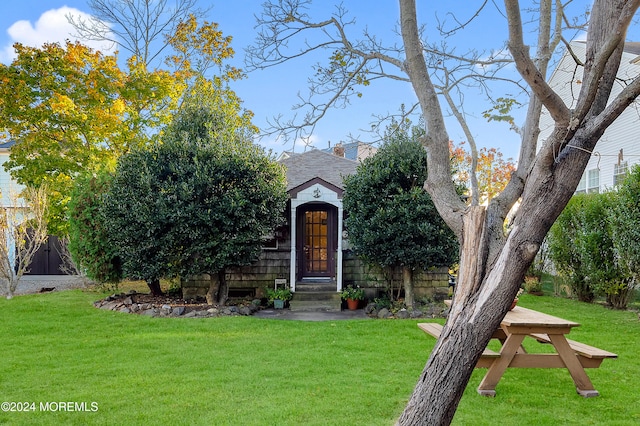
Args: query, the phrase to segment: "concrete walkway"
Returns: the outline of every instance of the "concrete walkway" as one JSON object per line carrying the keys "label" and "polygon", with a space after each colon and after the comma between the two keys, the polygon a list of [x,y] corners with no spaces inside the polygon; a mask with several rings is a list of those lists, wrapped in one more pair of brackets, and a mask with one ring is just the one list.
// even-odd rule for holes
{"label": "concrete walkway", "polygon": [[[38,293],[43,288],[52,288],[56,291],[78,288],[86,288],[87,282],[86,278],[76,276],[64,275],[23,275],[20,280],[14,294],[19,295]],[[0,295],[5,295],[5,283],[3,280],[0,284]]]}
{"label": "concrete walkway", "polygon": [[259,318],[287,320],[312,321],[329,321],[353,319],[371,319],[365,313],[363,308],[353,311],[348,310],[338,311],[292,311],[288,309],[277,310],[273,309],[265,309],[257,312],[252,316]]}

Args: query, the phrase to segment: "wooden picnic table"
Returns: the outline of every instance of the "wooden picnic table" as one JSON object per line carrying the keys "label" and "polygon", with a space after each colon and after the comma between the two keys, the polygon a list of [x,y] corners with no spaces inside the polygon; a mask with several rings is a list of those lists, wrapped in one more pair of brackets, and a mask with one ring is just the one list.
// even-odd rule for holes
{"label": "wooden picnic table", "polygon": [[[571,329],[581,324],[518,306],[507,313],[492,338],[499,340],[502,346],[499,353],[486,348],[475,368],[489,368],[478,388],[478,393],[487,396],[496,396],[495,388],[507,368],[567,368],[576,386],[577,392],[584,397],[593,397],[599,395],[585,372],[585,368],[598,368],[605,358],[617,358],[616,354],[565,338]],[[527,353],[522,344],[527,337],[542,343],[550,343],[554,348],[556,353]],[[419,323],[418,326],[424,331],[438,338],[442,330],[442,325],[435,323]]]}

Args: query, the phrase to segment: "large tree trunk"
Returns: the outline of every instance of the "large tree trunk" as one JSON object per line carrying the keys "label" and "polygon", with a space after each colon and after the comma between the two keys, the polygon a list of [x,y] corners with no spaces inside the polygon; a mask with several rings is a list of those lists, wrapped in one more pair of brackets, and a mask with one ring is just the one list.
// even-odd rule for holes
{"label": "large tree trunk", "polygon": [[210,281],[209,288],[206,294],[206,300],[209,305],[214,305],[217,301],[217,295],[219,291],[220,287],[220,282],[217,275],[210,274]]}
{"label": "large tree trunk", "polygon": [[211,277],[210,286],[206,296],[207,303],[211,305],[217,304],[220,306],[224,306],[228,298],[228,285],[225,278],[226,274],[224,269],[221,271],[219,271],[215,274],[210,274]]}
{"label": "large tree trunk", "polygon": [[[532,102],[543,103],[556,123],[555,130],[540,149],[536,150],[537,123],[534,108],[526,120],[522,151],[526,153],[505,192],[491,201],[486,210],[481,207],[466,207],[460,203],[448,181],[448,136],[444,127],[443,115],[423,56],[416,17],[415,0],[400,0],[402,34],[406,53],[406,67],[425,117],[427,132],[424,141],[427,148],[429,177],[425,185],[441,215],[461,239],[460,273],[450,313],[442,333],[431,354],[398,425],[446,425],[450,423],[476,363],[508,309],[520,286],[523,277],[549,229],[574,192],[597,142],[607,127],[640,94],[640,79],[636,79],[624,89],[623,94],[607,105],[620,61],[626,29],[640,4],[640,0],[595,0],[591,13],[582,88],[574,109],[570,110],[563,101],[545,82],[545,73],[529,56],[529,47],[524,45],[518,1],[504,0],[509,22],[509,47],[519,72],[529,85],[534,95]],[[504,236],[503,225],[508,211],[519,196],[521,203],[508,236]],[[545,0],[545,9],[550,11],[549,2]]]}
{"label": "large tree trunk", "polygon": [[226,274],[224,269],[217,272],[219,285],[218,296],[217,301],[220,306],[225,306],[228,299],[229,288],[226,279]]}
{"label": "large tree trunk", "polygon": [[147,283],[148,287],[150,291],[153,296],[159,296],[163,295],[163,293],[160,286],[160,280],[156,278],[157,279],[148,280]]}

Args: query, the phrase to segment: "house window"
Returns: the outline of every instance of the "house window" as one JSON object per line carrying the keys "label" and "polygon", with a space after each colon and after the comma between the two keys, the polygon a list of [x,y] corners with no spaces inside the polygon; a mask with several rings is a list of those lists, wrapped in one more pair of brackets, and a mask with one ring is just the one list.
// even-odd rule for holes
{"label": "house window", "polygon": [[587,180],[587,176],[586,171],[582,176],[577,188],[576,189],[575,193],[584,193],[586,192]]}
{"label": "house window", "polygon": [[596,168],[588,171],[587,182],[587,192],[590,193],[598,193],[600,188],[599,175],[600,170]]}
{"label": "house window", "polygon": [[263,235],[262,248],[262,249],[267,250],[277,250],[278,248],[278,241],[274,234],[269,234],[264,236]]}
{"label": "house window", "polygon": [[624,179],[627,173],[628,169],[628,163],[625,161],[618,164],[614,165],[614,173],[613,180],[614,186],[620,185]]}

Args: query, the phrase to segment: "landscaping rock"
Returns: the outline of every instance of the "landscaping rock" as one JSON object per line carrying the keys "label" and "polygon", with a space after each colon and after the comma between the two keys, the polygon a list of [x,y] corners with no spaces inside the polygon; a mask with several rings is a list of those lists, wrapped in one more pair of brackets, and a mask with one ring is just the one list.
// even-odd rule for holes
{"label": "landscaping rock", "polygon": [[392,313],[386,308],[382,308],[382,309],[378,311],[377,316],[378,318],[382,319],[386,318],[390,318],[392,315]]}
{"label": "landscaping rock", "polygon": [[408,309],[402,309],[395,314],[396,318],[402,319],[406,319],[410,317],[410,313],[406,310]]}
{"label": "landscaping rock", "polygon": [[[96,308],[125,313],[136,314],[154,317],[213,318],[221,316],[250,316],[263,309],[261,299],[246,299],[238,301],[236,305],[231,304],[227,306],[208,305],[205,300],[195,301],[187,301],[181,298],[173,296],[154,296],[131,291],[126,293],[113,294],[102,300],[93,303]],[[444,318],[448,313],[448,309],[444,304],[435,302],[418,304],[418,308],[414,310],[390,308],[382,308],[378,309],[375,303],[371,302],[364,308],[364,312],[371,318],[388,319],[423,318]]]}
{"label": "landscaping rock", "polygon": [[370,303],[363,309],[365,309],[365,313],[368,315],[372,315],[373,314],[375,316],[377,314],[376,307],[375,303]]}
{"label": "landscaping rock", "polygon": [[114,301],[110,301],[100,306],[101,309],[110,310],[115,310],[119,308],[122,304],[120,302]]}

